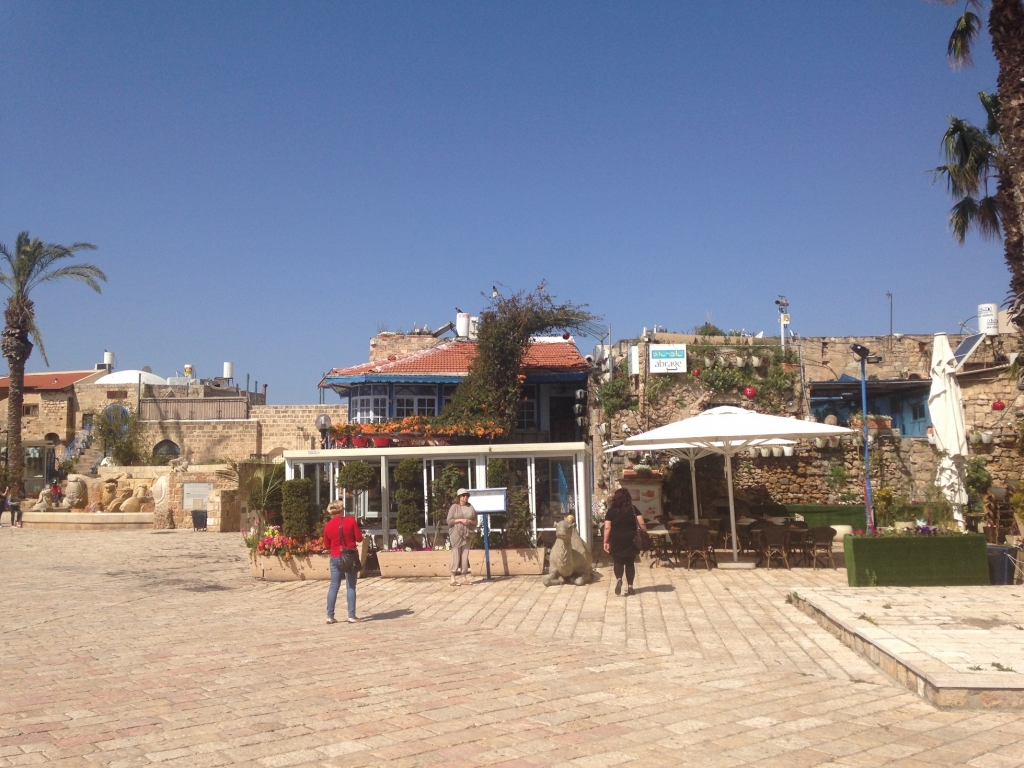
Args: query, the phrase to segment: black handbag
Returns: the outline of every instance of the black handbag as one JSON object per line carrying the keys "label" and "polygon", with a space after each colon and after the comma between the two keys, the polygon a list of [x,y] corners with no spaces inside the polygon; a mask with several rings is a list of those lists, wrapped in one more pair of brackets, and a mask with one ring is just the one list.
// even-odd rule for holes
{"label": "black handbag", "polygon": [[357,550],[347,548],[342,551],[338,569],[343,573],[353,573],[361,570],[361,566]]}
{"label": "black handbag", "polygon": [[634,540],[634,544],[639,553],[649,551],[652,547],[651,539],[648,533],[636,523],[637,511],[634,507],[634,514],[633,518],[636,529]]}

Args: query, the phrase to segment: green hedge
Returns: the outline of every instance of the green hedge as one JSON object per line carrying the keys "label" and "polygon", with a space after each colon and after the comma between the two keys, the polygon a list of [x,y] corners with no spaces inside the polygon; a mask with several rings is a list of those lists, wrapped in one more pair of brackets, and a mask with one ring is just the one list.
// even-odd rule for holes
{"label": "green hedge", "polygon": [[297,479],[284,482],[282,489],[282,533],[286,536],[299,538],[307,536],[311,532],[312,514],[312,506],[311,501],[313,488],[311,479]]}
{"label": "green hedge", "polygon": [[866,528],[866,522],[864,505],[787,505],[786,509],[789,514],[800,514],[811,528],[816,527],[840,525],[847,525],[856,530]]}
{"label": "green hedge", "polygon": [[955,535],[845,536],[844,549],[849,586],[954,586],[990,584],[986,537],[976,534]]}

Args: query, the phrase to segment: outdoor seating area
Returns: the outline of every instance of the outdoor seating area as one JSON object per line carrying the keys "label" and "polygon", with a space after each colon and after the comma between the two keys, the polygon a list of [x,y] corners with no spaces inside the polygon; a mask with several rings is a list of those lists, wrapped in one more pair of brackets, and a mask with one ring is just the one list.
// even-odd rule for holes
{"label": "outdoor seating area", "polygon": [[[737,522],[737,549],[744,560],[752,560],[756,567],[789,569],[799,567],[836,569],[838,565],[834,556],[836,530],[828,526],[809,528],[807,523],[801,520],[786,518],[740,518]],[[700,523],[664,518],[647,527],[653,544],[650,554],[650,567],[661,566],[710,569],[717,567],[719,554],[728,554],[732,548],[732,532],[729,519],[711,517]]]}

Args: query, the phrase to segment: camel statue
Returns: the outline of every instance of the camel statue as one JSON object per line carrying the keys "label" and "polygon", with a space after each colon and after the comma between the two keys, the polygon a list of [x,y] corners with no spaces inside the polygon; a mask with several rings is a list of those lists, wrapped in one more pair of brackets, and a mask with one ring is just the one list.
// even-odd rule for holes
{"label": "camel statue", "polygon": [[592,552],[579,535],[573,515],[568,515],[556,525],[556,540],[550,552],[549,576],[543,581],[546,586],[571,582],[578,586],[587,584],[592,580],[593,564]]}

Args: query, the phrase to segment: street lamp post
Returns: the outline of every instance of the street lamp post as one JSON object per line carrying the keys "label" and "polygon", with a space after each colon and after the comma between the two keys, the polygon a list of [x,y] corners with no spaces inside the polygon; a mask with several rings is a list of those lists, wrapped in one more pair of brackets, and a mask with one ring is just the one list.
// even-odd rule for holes
{"label": "street lamp post", "polygon": [[862,404],[862,424],[864,451],[865,518],[868,531],[873,532],[874,528],[872,493],[870,478],[870,446],[868,428],[866,386],[866,362],[871,350],[858,344],[852,344],[851,349],[860,360]]}
{"label": "street lamp post", "polygon": [[790,317],[788,311],[789,302],[783,294],[774,302],[778,307],[780,313],[781,351],[784,357],[785,353],[786,329],[790,321]]}

